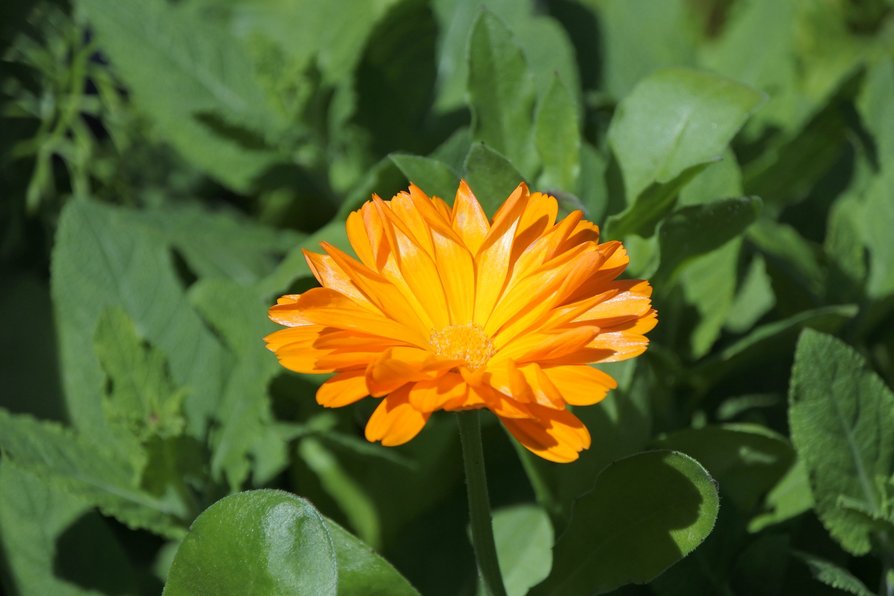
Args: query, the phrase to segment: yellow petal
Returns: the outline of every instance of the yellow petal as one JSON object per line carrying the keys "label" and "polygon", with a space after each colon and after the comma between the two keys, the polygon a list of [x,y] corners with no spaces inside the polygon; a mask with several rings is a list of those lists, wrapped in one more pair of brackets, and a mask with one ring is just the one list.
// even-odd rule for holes
{"label": "yellow petal", "polygon": [[442,408],[447,402],[464,399],[467,391],[467,386],[461,375],[454,373],[448,373],[435,380],[415,382],[409,389],[409,400],[414,408],[422,412],[432,412]]}
{"label": "yellow petal", "polygon": [[610,389],[614,389],[618,385],[613,378],[601,370],[585,365],[558,366],[542,369],[544,374],[556,389],[563,400],[570,405],[592,405],[602,400]]}
{"label": "yellow petal", "polygon": [[532,406],[537,417],[527,419],[501,418],[501,422],[514,437],[526,448],[544,459],[561,463],[566,463],[578,459],[580,451],[590,446],[590,435],[583,423],[575,416],[567,410],[561,410]]}
{"label": "yellow petal", "polygon": [[454,229],[461,238],[470,252],[476,254],[488,234],[490,227],[488,219],[478,201],[465,181],[461,180],[455,198],[452,213],[452,225]]}

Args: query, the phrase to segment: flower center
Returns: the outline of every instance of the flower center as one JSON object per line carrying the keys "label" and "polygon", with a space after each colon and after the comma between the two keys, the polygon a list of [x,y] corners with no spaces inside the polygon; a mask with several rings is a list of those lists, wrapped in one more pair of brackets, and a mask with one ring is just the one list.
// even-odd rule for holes
{"label": "flower center", "polygon": [[439,330],[432,331],[429,342],[436,355],[447,360],[461,360],[465,362],[469,369],[475,370],[481,368],[493,355],[495,350],[491,340],[481,327],[471,323],[470,324],[449,326]]}

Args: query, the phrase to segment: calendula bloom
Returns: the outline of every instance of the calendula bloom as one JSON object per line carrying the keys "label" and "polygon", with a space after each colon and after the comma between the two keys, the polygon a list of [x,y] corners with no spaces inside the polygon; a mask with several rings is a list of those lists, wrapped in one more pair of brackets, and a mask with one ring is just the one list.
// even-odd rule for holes
{"label": "calendula bloom", "polygon": [[368,396],[381,400],[365,427],[366,439],[399,446],[418,434],[433,412],[488,408],[520,443],[541,457],[558,462],[572,462],[591,442],[586,426],[566,407],[596,404],[617,384],[610,376],[589,363],[619,361],[642,354],[649,342],[644,335],[657,324],[648,281],[616,279],[629,262],[621,242],[599,243],[599,230],[576,210],[557,223],[557,199],[519,185],[490,221],[466,183],[461,182],[452,207],[414,186],[385,202],[376,196],[347,218],[347,235],[357,260],[324,241],[321,254],[305,251],[306,260],[321,286],[297,295],[283,295],[269,311],[271,320],[288,327],[268,335],[267,344],[285,368],[302,373],[336,373],[316,392],[319,404],[339,408]]}

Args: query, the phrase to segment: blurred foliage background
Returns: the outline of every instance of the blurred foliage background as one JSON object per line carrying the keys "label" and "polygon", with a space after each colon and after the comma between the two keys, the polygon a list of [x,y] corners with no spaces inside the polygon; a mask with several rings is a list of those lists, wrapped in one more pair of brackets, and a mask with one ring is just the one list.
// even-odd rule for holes
{"label": "blurred foliage background", "polygon": [[[284,372],[263,346],[267,306],[277,295],[314,286],[298,249],[326,240],[344,248],[343,217],[375,192],[386,198],[412,181],[449,201],[463,176],[491,212],[520,180],[557,196],[564,210],[582,209],[608,239],[623,239],[631,255],[630,275],[652,279],[660,322],[647,356],[608,368],[620,385],[602,405],[579,410],[595,440],[579,462],[564,467],[531,460],[488,418],[484,436],[498,544],[511,594],[614,591],[625,594],[892,594],[894,564],[894,166],[894,3],[889,0],[185,0],[21,0],[0,5],[0,498],[0,559],[4,590],[10,594],[159,593],[185,533],[196,516],[224,496],[253,488],[282,488],[307,499],[328,519],[336,550],[305,568],[336,566],[340,593],[412,593],[473,595],[479,588],[465,527],[467,514],[456,427],[450,416],[436,416],[420,437],[400,449],[368,444],[361,438],[370,403],[331,412],[314,404],[317,378]],[[687,558],[682,538],[661,554],[638,529],[596,514],[612,499],[593,491],[601,470],[620,458],[659,447],[697,459],[720,486],[720,512],[710,537]],[[631,490],[675,501],[671,490],[634,475]],[[611,530],[630,544],[599,545],[594,538]],[[167,586],[171,593],[191,593],[183,572]],[[350,571],[339,558],[351,549],[363,569]],[[575,576],[568,560],[597,562]],[[386,563],[335,523],[381,553]],[[608,577],[605,560],[623,577]]]}

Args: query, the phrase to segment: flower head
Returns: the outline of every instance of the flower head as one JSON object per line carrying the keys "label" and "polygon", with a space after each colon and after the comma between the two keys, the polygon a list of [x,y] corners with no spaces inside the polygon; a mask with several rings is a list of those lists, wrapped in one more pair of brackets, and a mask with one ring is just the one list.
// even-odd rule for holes
{"label": "flower head", "polygon": [[418,434],[434,411],[486,408],[496,414],[510,433],[528,449],[546,459],[561,462],[573,461],[591,442],[586,426],[566,407],[597,404],[617,383],[590,363],[619,361],[641,354],[649,342],[644,336],[657,322],[648,281],[616,279],[629,262],[621,242],[599,243],[599,230],[576,210],[557,223],[557,200],[519,185],[490,221],[465,182],[461,182],[452,208],[438,197],[430,198],[415,185],[386,202],[375,196],[347,218],[347,235],[357,259],[324,242],[325,255],[305,251],[306,260],[321,286],[299,295],[283,295],[268,313],[272,320],[287,327],[266,337],[267,344],[285,368],[304,373],[335,373],[317,392],[317,402],[326,407],[340,407],[370,396],[381,400],[366,426],[366,439],[389,445],[403,444]]}

